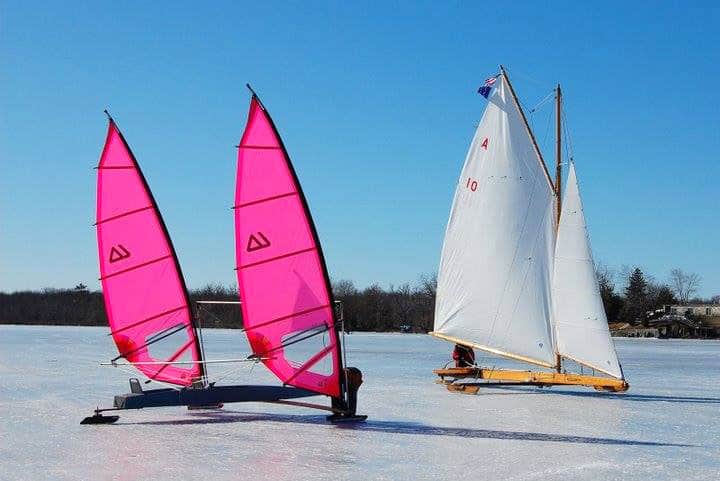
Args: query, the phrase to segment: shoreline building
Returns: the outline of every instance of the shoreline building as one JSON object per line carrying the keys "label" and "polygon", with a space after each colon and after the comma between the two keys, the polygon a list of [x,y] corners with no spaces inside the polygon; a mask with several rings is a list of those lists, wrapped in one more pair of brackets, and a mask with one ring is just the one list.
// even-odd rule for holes
{"label": "shoreline building", "polygon": [[613,336],[624,337],[673,338],[720,338],[720,304],[687,303],[689,304],[682,304],[664,305],[662,309],[654,312],[644,325],[632,325],[625,323],[616,323],[610,327]]}

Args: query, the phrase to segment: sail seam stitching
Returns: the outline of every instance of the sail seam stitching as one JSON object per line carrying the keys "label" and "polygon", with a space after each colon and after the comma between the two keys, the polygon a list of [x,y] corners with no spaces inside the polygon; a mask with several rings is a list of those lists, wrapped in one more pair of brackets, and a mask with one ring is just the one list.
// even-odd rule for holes
{"label": "sail seam stitching", "polygon": [[96,226],[106,222],[114,220],[130,215],[148,210],[154,207],[151,205],[136,209],[112,216],[102,220],[98,221],[94,224]]}
{"label": "sail seam stitching", "polygon": [[286,193],[260,199],[253,201],[248,202],[233,206],[233,209],[237,209],[246,207],[282,198],[297,195],[297,191],[294,192]]}
{"label": "sail seam stitching", "polygon": [[304,249],[286,254],[255,262],[247,264],[242,266],[239,266],[235,269],[244,269],[250,267],[252,267],[281,259],[294,256],[311,251],[316,250],[316,247],[309,247],[311,248]]}
{"label": "sail seam stitching", "polygon": [[246,149],[268,150],[280,150],[280,146],[270,146],[250,145],[244,145],[240,144],[239,148]]}
{"label": "sail seam stitching", "polygon": [[136,322],[123,327],[119,329],[110,332],[111,336],[112,335],[119,333],[137,326],[150,321],[172,313],[182,310],[187,308],[187,305],[184,305],[168,310],[152,316]]}
{"label": "sail seam stitching", "polygon": [[123,270],[109,274],[98,279],[100,280],[104,280],[111,277],[126,273],[130,271],[138,269],[161,261],[173,257],[171,253],[167,255],[155,259]]}
{"label": "sail seam stitching", "polygon": [[260,323],[256,325],[245,328],[243,332],[247,332],[250,330],[262,327],[298,316],[321,310],[330,307],[330,303],[317,307],[295,312],[291,314]]}

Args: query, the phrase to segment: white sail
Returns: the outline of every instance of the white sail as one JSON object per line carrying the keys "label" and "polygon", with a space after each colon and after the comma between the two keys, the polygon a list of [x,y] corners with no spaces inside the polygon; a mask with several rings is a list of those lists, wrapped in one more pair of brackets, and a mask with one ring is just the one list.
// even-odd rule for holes
{"label": "white sail", "polygon": [[622,373],[609,331],[608,324],[597,282],[574,164],[570,164],[566,189],[563,200],[556,247],[553,286],[553,301],[556,332],[556,343],[559,354],[612,376],[622,379]]}
{"label": "white sail", "polygon": [[451,341],[457,341],[494,353],[550,367],[556,364],[552,335],[551,274],[554,251],[554,191],[505,76],[501,75],[472,141],[456,191],[445,236],[439,271],[434,328],[433,334]]}

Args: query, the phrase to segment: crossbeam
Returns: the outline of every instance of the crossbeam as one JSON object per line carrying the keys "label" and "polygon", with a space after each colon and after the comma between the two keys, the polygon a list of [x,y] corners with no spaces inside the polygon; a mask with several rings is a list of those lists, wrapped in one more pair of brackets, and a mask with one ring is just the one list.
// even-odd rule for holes
{"label": "crossbeam", "polygon": [[123,366],[160,365],[183,365],[206,364],[242,363],[245,362],[252,363],[256,363],[262,360],[272,359],[265,357],[254,357],[250,358],[224,359],[193,361],[195,360],[185,361],[156,361],[134,362],[101,362],[100,366],[110,366],[114,367]]}
{"label": "crossbeam", "polygon": [[[214,300],[198,300],[194,302],[197,304],[210,304],[231,305],[241,305],[243,301],[234,301]],[[335,299],[334,304],[338,305],[342,304],[342,301],[336,300]]]}
{"label": "crossbeam", "polygon": [[183,406],[213,406],[225,403],[244,402],[272,402],[305,397],[317,396],[317,393],[297,388],[281,386],[249,385],[242,385],[238,386],[211,386],[200,389],[185,388],[180,390],[169,388],[137,392],[114,396],[114,406],[117,410],[140,409],[154,407]]}

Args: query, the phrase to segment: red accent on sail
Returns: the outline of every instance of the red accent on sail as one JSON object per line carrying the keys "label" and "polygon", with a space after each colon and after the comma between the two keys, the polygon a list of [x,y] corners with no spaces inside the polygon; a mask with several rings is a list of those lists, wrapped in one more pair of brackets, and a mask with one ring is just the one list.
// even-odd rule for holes
{"label": "red accent on sail", "polygon": [[309,211],[289,158],[271,119],[257,98],[252,96],[247,125],[239,146],[235,207],[236,250],[237,270],[244,326],[253,352],[264,359],[265,364],[283,383],[335,397],[340,395],[340,351],[327,272]]}
{"label": "red accent on sail", "polygon": [[[201,362],[200,346],[193,326],[186,289],[176,258],[174,250],[157,207],[136,160],[114,122],[110,121],[107,137],[98,168],[97,191],[97,232],[99,263],[106,310],[112,335],[121,356],[129,362],[172,362],[182,358]],[[135,366],[150,379],[185,386],[203,374],[202,364],[181,365],[156,364]]]}

